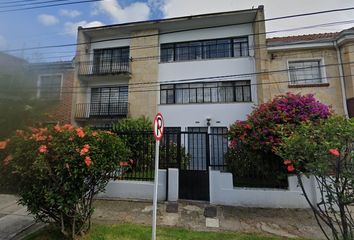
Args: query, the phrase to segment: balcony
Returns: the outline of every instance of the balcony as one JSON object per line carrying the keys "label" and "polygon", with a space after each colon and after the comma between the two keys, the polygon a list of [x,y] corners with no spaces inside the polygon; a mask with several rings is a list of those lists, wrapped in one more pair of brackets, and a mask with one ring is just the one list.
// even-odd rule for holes
{"label": "balcony", "polygon": [[90,61],[80,62],[78,64],[78,75],[81,76],[95,76],[108,75],[125,74],[129,74],[130,72],[130,62],[128,61],[114,61],[112,58],[111,60],[98,62],[94,61]]}
{"label": "balcony", "polygon": [[105,119],[109,118],[109,119],[122,117],[126,117],[128,113],[128,102],[111,102],[109,103],[79,103],[76,105],[75,118],[78,120],[100,119]]}

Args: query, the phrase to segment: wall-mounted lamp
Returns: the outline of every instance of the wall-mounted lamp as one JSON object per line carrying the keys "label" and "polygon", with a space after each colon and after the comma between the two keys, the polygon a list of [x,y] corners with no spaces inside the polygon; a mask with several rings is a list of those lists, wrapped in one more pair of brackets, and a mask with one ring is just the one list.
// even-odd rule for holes
{"label": "wall-mounted lamp", "polygon": [[211,124],[211,118],[209,117],[206,118],[207,124],[207,126],[210,126]]}

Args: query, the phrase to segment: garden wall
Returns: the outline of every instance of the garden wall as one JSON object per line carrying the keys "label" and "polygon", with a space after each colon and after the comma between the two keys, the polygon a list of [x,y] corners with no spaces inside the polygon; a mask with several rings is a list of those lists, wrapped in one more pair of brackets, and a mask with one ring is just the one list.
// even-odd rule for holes
{"label": "garden wall", "polygon": [[[121,180],[112,180],[107,184],[105,191],[99,194],[97,198],[106,199],[121,199],[144,200],[153,200],[153,195],[154,181],[143,181]],[[158,196],[158,201],[166,201],[166,191],[167,189],[169,194],[169,201],[177,201],[178,197],[178,169],[169,169],[168,177],[169,181],[168,189],[166,187],[166,170],[159,170]]]}
{"label": "garden wall", "polygon": [[[302,192],[298,185],[296,176],[288,176],[289,186],[287,190],[281,189],[253,188],[244,188],[234,187],[233,184],[232,174],[213,170],[210,173],[210,203],[214,204],[225,205],[249,207],[274,208],[310,208],[306,200],[302,194]],[[309,196],[312,202],[317,202],[317,190],[315,187],[315,182],[313,177],[307,178],[303,177],[304,186],[307,192],[311,193]]]}

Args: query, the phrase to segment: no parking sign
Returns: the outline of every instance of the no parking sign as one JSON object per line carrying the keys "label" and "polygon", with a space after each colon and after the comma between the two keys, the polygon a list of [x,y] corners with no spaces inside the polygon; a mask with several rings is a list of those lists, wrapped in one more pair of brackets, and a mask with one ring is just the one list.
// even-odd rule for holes
{"label": "no parking sign", "polygon": [[155,117],[153,126],[154,136],[156,141],[160,141],[162,138],[164,131],[164,123],[163,118],[161,113],[157,113]]}
{"label": "no parking sign", "polygon": [[153,210],[152,231],[152,240],[156,240],[156,231],[157,211],[157,203],[158,183],[158,177],[159,157],[159,145],[164,133],[164,121],[161,113],[157,113],[154,120],[153,127],[153,131],[154,137],[156,141],[155,150],[155,166],[154,183],[153,204]]}

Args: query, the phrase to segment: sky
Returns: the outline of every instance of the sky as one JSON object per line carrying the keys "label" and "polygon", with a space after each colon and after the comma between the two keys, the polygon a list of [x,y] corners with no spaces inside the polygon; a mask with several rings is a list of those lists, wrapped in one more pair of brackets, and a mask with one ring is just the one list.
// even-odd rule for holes
{"label": "sky", "polygon": [[[77,26],[88,27],[155,19],[161,19],[166,18],[245,9],[264,5],[265,19],[275,17],[349,7],[354,7],[354,0],[106,0],[95,2],[59,6],[53,7],[11,12],[3,12],[9,10],[6,6],[18,4],[30,4],[47,0],[19,0],[22,2],[9,4],[10,0],[0,0],[0,51],[9,51],[8,53],[24,58],[31,62],[45,62],[70,60],[74,56],[75,46],[71,47],[27,50],[27,48],[67,44],[74,44],[76,40]],[[282,36],[340,31],[347,28],[354,27],[354,10],[313,16],[266,22],[267,37]],[[37,5],[25,5],[27,7]]]}

